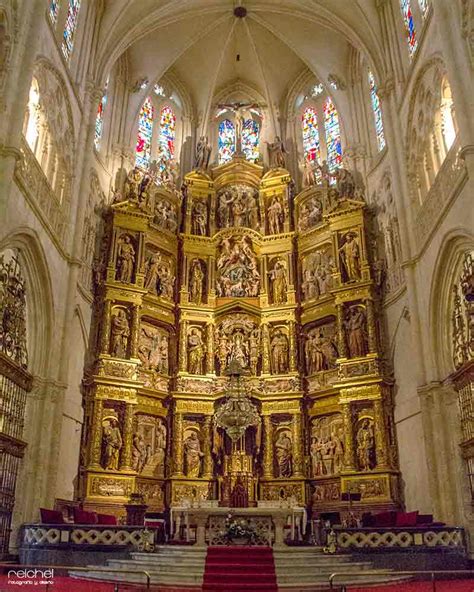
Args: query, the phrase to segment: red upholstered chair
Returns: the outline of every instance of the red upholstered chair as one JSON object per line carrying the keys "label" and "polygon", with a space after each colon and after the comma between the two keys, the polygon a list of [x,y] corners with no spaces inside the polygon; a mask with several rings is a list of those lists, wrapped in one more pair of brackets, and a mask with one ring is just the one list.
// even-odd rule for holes
{"label": "red upholstered chair", "polygon": [[78,508],[74,508],[74,523],[84,525],[91,525],[98,524],[98,517],[96,512],[89,512]]}
{"label": "red upholstered chair", "polygon": [[61,511],[42,508],[40,508],[40,515],[42,524],[54,525],[63,524],[65,523],[63,515]]}
{"label": "red upholstered chair", "polygon": [[106,514],[102,514],[98,513],[97,516],[97,524],[100,525],[108,525],[113,526],[117,525],[117,517],[113,515]]}

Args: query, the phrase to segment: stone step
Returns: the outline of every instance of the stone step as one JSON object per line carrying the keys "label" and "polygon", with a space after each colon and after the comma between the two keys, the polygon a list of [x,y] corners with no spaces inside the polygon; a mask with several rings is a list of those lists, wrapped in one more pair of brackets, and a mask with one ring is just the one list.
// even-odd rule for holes
{"label": "stone step", "polygon": [[[338,589],[343,585],[348,586],[352,585],[359,586],[370,586],[384,584],[395,584],[409,581],[412,578],[396,576],[374,576],[370,577],[357,579],[357,581],[338,579],[334,589]],[[286,592],[327,592],[329,588],[329,582],[327,578],[325,581],[316,581],[307,584],[287,583],[278,583],[279,590],[283,590]]]}

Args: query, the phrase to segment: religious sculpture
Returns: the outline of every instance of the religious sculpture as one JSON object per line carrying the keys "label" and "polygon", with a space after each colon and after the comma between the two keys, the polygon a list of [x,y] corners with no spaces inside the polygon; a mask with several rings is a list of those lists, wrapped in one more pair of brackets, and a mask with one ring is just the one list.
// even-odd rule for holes
{"label": "religious sculpture", "polygon": [[252,115],[251,111],[259,108],[258,103],[246,103],[237,102],[233,103],[228,103],[218,104],[217,107],[221,110],[227,110],[234,113],[235,146],[235,155],[239,157],[242,153],[242,136],[244,121],[247,119],[252,119]]}
{"label": "religious sculpture", "polygon": [[120,358],[126,358],[128,351],[128,344],[130,333],[130,328],[126,312],[123,308],[119,308],[116,314],[112,316],[111,323],[111,355]]}
{"label": "religious sculpture", "polygon": [[331,174],[336,180],[336,191],[340,199],[347,198],[354,198],[356,185],[354,180],[354,176],[351,171],[341,167],[337,169]]}
{"label": "religious sculpture", "polygon": [[248,227],[258,231],[259,227],[259,210],[256,190],[249,186],[241,184],[229,185],[222,191],[218,194],[218,224],[220,228],[235,227]]}
{"label": "religious sculpture", "polygon": [[303,280],[301,286],[304,300],[308,300],[325,296],[332,288],[332,255],[330,249],[326,248],[321,250],[315,251],[304,257],[302,264],[302,272]]}
{"label": "religious sculpture", "polygon": [[151,416],[145,415],[136,415],[136,427],[132,439],[132,469],[145,476],[164,477],[164,464],[166,448],[167,431],[162,419]]}
{"label": "religious sculpture", "polygon": [[255,375],[257,374],[257,368],[260,355],[260,330],[256,327],[251,333],[249,339],[249,352],[250,366],[252,374]]}
{"label": "religious sculpture", "polygon": [[339,248],[339,254],[341,266],[341,270],[343,271],[344,281],[349,282],[356,282],[361,280],[360,253],[359,241],[356,232],[350,231],[344,235],[342,244]]}
{"label": "religious sculpture", "polygon": [[140,192],[140,187],[142,180],[142,173],[138,167],[134,167],[128,174],[125,182],[124,189],[124,196],[126,200],[132,201],[138,201],[139,196]]}
{"label": "religious sculpture", "polygon": [[201,136],[197,144],[195,157],[194,164],[195,169],[206,171],[209,165],[210,156],[212,151],[212,147],[210,146],[209,141],[207,136]]}
{"label": "religious sculpture", "polygon": [[135,472],[141,473],[146,463],[146,445],[143,437],[141,433],[134,433],[132,440],[132,468]]}
{"label": "religious sculpture", "polygon": [[371,420],[368,418],[364,418],[359,427],[356,438],[357,448],[357,457],[360,470],[365,471],[372,470],[375,466],[375,441],[374,432]]}
{"label": "religious sculpture", "polygon": [[161,374],[167,374],[169,369],[169,348],[168,335],[157,328],[150,325],[142,325],[140,333],[138,351],[138,355],[145,370],[153,370]]}
{"label": "religious sculpture", "polygon": [[103,423],[103,467],[107,470],[118,470],[120,450],[121,450],[123,443],[122,436],[118,424],[118,419],[111,417],[113,418],[106,418]]}
{"label": "religious sculpture", "polygon": [[135,250],[131,241],[131,235],[125,234],[120,237],[117,259],[118,275],[118,281],[126,283],[130,283],[132,282],[135,259]]}
{"label": "religious sculpture", "polygon": [[207,219],[208,211],[207,204],[202,201],[198,200],[194,202],[192,214],[192,233],[196,235],[205,236],[207,233]]}
{"label": "religious sculpture", "polygon": [[266,141],[269,158],[269,164],[270,168],[285,168],[285,154],[287,153],[283,143],[278,135],[276,136],[274,141],[270,143]]}
{"label": "religious sculpture", "polygon": [[286,262],[280,258],[275,263],[273,269],[268,272],[270,280],[272,300],[273,304],[281,304],[287,302],[288,276]]}
{"label": "religious sculpture", "polygon": [[191,374],[203,374],[203,367],[205,352],[201,331],[196,327],[190,329],[187,341],[188,349],[188,372]]}
{"label": "religious sculpture", "polygon": [[198,258],[192,260],[190,267],[189,290],[189,296],[190,302],[198,305],[202,304],[204,285],[204,281],[205,275],[204,276],[203,266],[201,262]]}
{"label": "religious sculpture", "polygon": [[302,185],[304,188],[309,187],[315,186],[317,182],[316,179],[315,169],[313,161],[304,158],[301,163],[301,167],[303,171]]}
{"label": "religious sculpture", "polygon": [[281,478],[287,478],[292,476],[293,470],[292,463],[293,465],[293,456],[292,451],[293,447],[292,442],[286,430],[281,430],[275,442],[275,454],[278,472],[277,476]]}
{"label": "religious sculpture", "polygon": [[254,252],[251,239],[247,236],[243,236],[240,240],[237,238],[223,238],[219,248],[219,255],[217,261],[216,286],[217,295],[221,297],[255,297],[258,295],[260,286],[260,275],[258,271],[257,259]]}
{"label": "religious sculpture", "polygon": [[345,323],[347,339],[347,343],[350,357],[361,357],[367,355],[367,332],[366,327],[367,319],[363,307],[359,306],[352,306],[349,310]]}
{"label": "religious sculpture", "polygon": [[335,415],[321,417],[314,419],[311,431],[311,443],[310,450],[312,473],[313,477],[338,475],[342,469],[344,453],[343,444],[343,426],[340,414],[333,414]]}
{"label": "religious sculpture", "polygon": [[169,231],[174,232],[177,230],[177,216],[175,206],[171,205],[167,200],[163,199],[157,199],[155,203],[154,214],[153,222],[162,228]]}
{"label": "religious sculpture", "polygon": [[169,261],[165,261],[159,268],[157,294],[162,297],[171,300],[173,299],[174,291],[175,276],[173,274],[171,268],[171,264]]}
{"label": "religious sculpture", "polygon": [[306,368],[309,375],[335,367],[335,364],[338,354],[334,339],[335,328],[333,323],[316,329],[308,333],[305,345]]}
{"label": "religious sculpture", "polygon": [[278,234],[283,232],[283,227],[285,218],[285,214],[283,206],[280,199],[275,195],[267,209],[268,225],[270,235],[271,234]]}
{"label": "religious sculpture", "polygon": [[154,293],[156,293],[157,289],[159,274],[160,265],[162,260],[160,252],[155,252],[149,256],[145,266],[145,270],[144,287]]}
{"label": "religious sculpture", "polygon": [[204,454],[201,450],[201,445],[197,434],[195,431],[191,431],[190,435],[185,439],[184,444],[185,473],[188,478],[199,478],[201,471],[202,458]]}
{"label": "religious sculpture", "polygon": [[277,329],[274,333],[270,346],[271,351],[272,367],[273,373],[278,374],[284,374],[288,372],[289,366],[289,348],[288,339],[281,329]]}
{"label": "religious sculpture", "polygon": [[310,229],[322,222],[323,207],[319,198],[313,197],[301,206],[298,217],[298,230],[305,231]]}

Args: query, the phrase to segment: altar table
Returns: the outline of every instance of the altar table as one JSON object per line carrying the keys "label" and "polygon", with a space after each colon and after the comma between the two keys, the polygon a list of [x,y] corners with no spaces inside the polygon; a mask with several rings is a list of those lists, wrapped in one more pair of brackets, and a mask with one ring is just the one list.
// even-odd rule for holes
{"label": "altar table", "polygon": [[175,540],[179,539],[180,528],[183,523],[185,527],[186,541],[190,542],[190,524],[196,525],[196,545],[204,546],[206,538],[206,524],[210,516],[226,516],[231,513],[233,517],[271,517],[274,527],[274,544],[278,546],[284,544],[284,532],[285,526],[290,526],[290,534],[291,540],[296,540],[296,534],[298,530],[298,538],[302,538],[306,530],[307,516],[305,508],[301,507],[286,508],[282,507],[263,507],[241,508],[217,507],[173,507],[170,511],[171,530],[170,535]]}

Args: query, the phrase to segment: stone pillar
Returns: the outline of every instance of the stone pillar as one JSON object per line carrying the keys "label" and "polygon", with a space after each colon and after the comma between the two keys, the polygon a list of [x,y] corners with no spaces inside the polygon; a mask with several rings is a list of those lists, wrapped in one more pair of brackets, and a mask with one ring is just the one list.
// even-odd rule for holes
{"label": "stone pillar", "polygon": [[213,374],[214,372],[215,357],[214,350],[214,326],[212,323],[208,323],[207,328],[206,334],[207,342],[206,368],[206,374]]}
{"label": "stone pillar", "polygon": [[132,310],[132,323],[131,332],[130,355],[131,358],[137,358],[138,356],[139,329],[140,327],[140,307],[138,304],[134,304]]}
{"label": "stone pillar", "polygon": [[101,345],[101,353],[105,354],[109,354],[110,344],[111,316],[111,311],[112,305],[111,301],[107,299],[104,303],[103,316],[102,334]]}
{"label": "stone pillar", "polygon": [[374,420],[376,452],[376,459],[377,463],[376,467],[379,469],[389,469],[389,460],[387,446],[387,438],[386,434],[382,399],[378,399],[374,401]]}
{"label": "stone pillar", "polygon": [[183,417],[181,413],[175,413],[173,419],[173,437],[172,441],[173,445],[172,451],[173,471],[173,476],[178,477],[183,476],[183,444],[182,440],[183,436]]}
{"label": "stone pillar", "polygon": [[101,468],[100,462],[101,460],[102,438],[102,425],[103,403],[103,399],[96,399],[93,404],[92,427],[92,437],[90,445],[90,455],[89,468],[94,469]]}
{"label": "stone pillar", "polygon": [[352,415],[350,403],[344,403],[342,406],[342,413],[344,429],[344,470],[349,471],[355,470],[355,455],[353,433],[353,428]]}
{"label": "stone pillar", "polygon": [[134,409],[134,405],[130,403],[126,403],[124,417],[122,439],[123,437],[123,444],[120,468],[122,470],[128,471],[132,469],[132,449],[133,429]]}
{"label": "stone pillar", "polygon": [[337,330],[337,335],[338,345],[339,357],[343,358],[347,358],[347,354],[348,356],[344,327],[343,304],[336,305],[337,320],[336,318]]}
{"label": "stone pillar", "polygon": [[266,323],[262,325],[262,374],[270,374],[271,369],[270,364],[270,339],[268,323],[267,325]]}
{"label": "stone pillar", "polygon": [[263,468],[263,477],[268,479],[273,477],[273,451],[271,415],[264,415],[263,418],[264,440]]}
{"label": "stone pillar", "polygon": [[186,350],[187,342],[187,335],[188,321],[181,321],[180,326],[180,336],[179,359],[179,371],[184,373],[187,369],[187,354]]}
{"label": "stone pillar", "polygon": [[294,443],[293,452],[293,476],[298,477],[303,477],[303,452],[302,429],[301,425],[302,417],[301,413],[293,414],[292,425],[293,439]]}
{"label": "stone pillar", "polygon": [[203,429],[203,451],[204,455],[203,460],[203,478],[211,479],[213,475],[212,474],[212,465],[211,444],[211,440],[212,436],[211,431],[212,416],[209,415],[205,417]]}
{"label": "stone pillar", "polygon": [[297,354],[296,350],[295,321],[289,321],[289,372],[297,372]]}
{"label": "stone pillar", "polygon": [[365,300],[366,308],[367,329],[368,341],[368,349],[369,353],[377,353],[377,345],[376,330],[374,308],[374,302],[370,299]]}

